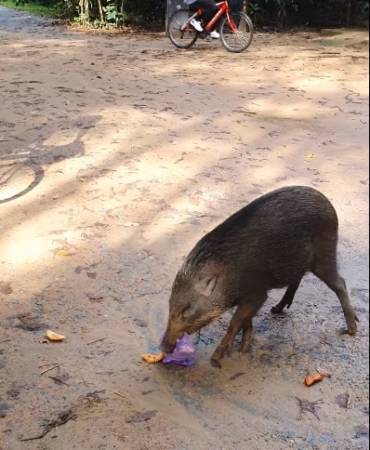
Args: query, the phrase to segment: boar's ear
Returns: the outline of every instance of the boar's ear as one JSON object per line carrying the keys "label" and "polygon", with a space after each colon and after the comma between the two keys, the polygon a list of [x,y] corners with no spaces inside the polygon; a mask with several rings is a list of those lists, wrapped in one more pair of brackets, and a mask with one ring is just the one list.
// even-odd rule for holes
{"label": "boar's ear", "polygon": [[196,290],[201,294],[209,298],[214,291],[216,287],[218,279],[218,275],[212,275],[214,276],[202,277],[196,284]]}

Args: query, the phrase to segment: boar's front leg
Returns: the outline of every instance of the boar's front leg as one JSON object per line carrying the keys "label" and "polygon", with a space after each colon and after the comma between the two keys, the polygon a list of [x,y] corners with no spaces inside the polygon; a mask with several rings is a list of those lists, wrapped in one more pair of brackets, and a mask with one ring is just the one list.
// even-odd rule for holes
{"label": "boar's front leg", "polygon": [[243,329],[246,337],[246,340],[251,331],[248,329],[252,326],[251,321],[255,311],[252,310],[250,306],[242,305],[237,308],[232,318],[228,329],[224,337],[221,342],[218,346],[211,358],[211,363],[214,367],[221,368],[220,360],[225,356],[225,354],[231,350],[234,340],[238,333]]}
{"label": "boar's front leg", "polygon": [[243,334],[242,339],[240,350],[241,353],[248,353],[251,349],[252,342],[253,338],[253,322],[252,317],[247,317],[244,321],[242,326],[243,330]]}

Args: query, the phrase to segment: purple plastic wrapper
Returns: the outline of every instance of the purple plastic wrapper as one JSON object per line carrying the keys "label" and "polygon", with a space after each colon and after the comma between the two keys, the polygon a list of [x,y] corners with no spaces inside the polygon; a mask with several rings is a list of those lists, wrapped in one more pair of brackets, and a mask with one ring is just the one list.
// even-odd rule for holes
{"label": "purple plastic wrapper", "polygon": [[193,345],[191,337],[185,333],[183,337],[177,340],[177,343],[174,351],[170,354],[166,354],[162,364],[173,364],[182,366],[189,367],[193,366],[196,362],[196,354],[195,349]]}

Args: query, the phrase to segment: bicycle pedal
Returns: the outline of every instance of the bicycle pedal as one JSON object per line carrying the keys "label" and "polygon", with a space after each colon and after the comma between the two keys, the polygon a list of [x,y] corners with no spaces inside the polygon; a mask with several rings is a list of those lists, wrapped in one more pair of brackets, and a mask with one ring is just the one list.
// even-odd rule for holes
{"label": "bicycle pedal", "polygon": [[199,33],[199,38],[207,41],[212,41],[212,38],[211,38],[209,33],[201,32],[203,33]]}

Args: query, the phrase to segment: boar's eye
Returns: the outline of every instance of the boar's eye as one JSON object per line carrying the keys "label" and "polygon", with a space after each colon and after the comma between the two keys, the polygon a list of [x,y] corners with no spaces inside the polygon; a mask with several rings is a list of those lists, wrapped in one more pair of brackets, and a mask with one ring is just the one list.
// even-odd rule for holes
{"label": "boar's eye", "polygon": [[188,317],[191,313],[192,309],[190,305],[187,306],[183,309],[181,313],[184,318]]}

